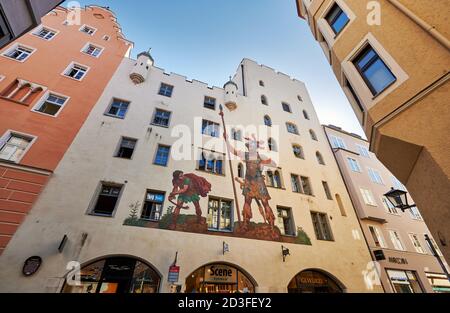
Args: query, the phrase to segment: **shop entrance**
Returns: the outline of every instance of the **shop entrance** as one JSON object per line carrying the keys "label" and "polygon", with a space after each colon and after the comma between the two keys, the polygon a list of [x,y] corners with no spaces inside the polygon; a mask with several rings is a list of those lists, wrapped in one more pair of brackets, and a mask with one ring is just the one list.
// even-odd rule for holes
{"label": "shop entrance", "polygon": [[334,279],[328,275],[320,271],[314,270],[306,270],[296,275],[291,281],[288,286],[288,292],[291,293],[343,293],[342,284],[339,283]]}
{"label": "shop entrance", "polygon": [[186,278],[186,293],[255,293],[255,285],[252,281],[252,279],[237,268],[230,265],[219,263],[215,263],[204,266],[198,269]]}
{"label": "shop entrance", "polygon": [[103,259],[90,264],[81,268],[80,277],[81,281],[80,285],[69,284],[67,281],[63,289],[63,293],[157,293],[160,281],[160,276],[153,268],[139,260],[127,257],[113,257]]}

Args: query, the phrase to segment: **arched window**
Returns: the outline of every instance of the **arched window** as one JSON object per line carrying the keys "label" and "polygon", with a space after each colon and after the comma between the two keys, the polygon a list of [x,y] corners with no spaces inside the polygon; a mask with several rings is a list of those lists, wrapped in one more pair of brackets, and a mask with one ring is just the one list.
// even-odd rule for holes
{"label": "arched window", "polygon": [[244,171],[243,164],[241,163],[239,163],[237,169],[237,174],[239,178],[244,178]]}
{"label": "arched window", "polygon": [[281,180],[281,176],[279,172],[280,171],[275,171],[274,174],[273,178],[274,182],[274,185],[273,186],[277,188],[282,188]]}
{"label": "arched window", "polygon": [[267,182],[269,186],[274,187],[275,185],[273,172],[271,171],[267,171]]}
{"label": "arched window", "polygon": [[81,281],[79,285],[69,284],[66,282],[62,292],[65,293],[137,293],[156,293],[158,292],[161,279],[160,274],[150,265],[140,260],[130,257],[108,257],[89,264],[81,268]]}
{"label": "arched window", "polygon": [[319,164],[324,165],[325,165],[325,163],[323,157],[320,152],[316,152],[316,157]]}
{"label": "arched window", "polygon": [[339,194],[336,194],[335,197],[339,208],[342,216],[347,216],[345,209],[343,205],[342,200]]}
{"label": "arched window", "polygon": [[294,144],[292,147],[293,147],[293,150],[294,154],[297,158],[304,159],[305,159],[304,155],[303,148],[299,145]]}
{"label": "arched window", "polygon": [[303,114],[305,119],[307,120],[311,120],[310,119],[309,115],[306,110],[303,110]]}
{"label": "arched window", "polygon": [[272,121],[271,118],[267,115],[265,115],[264,118],[264,124],[269,127],[273,126],[272,125]]}
{"label": "arched window", "polygon": [[262,95],[261,98],[261,103],[264,105],[268,105],[268,101],[266,96],[264,95]]}
{"label": "arched window", "polygon": [[276,152],[277,150],[277,146],[276,142],[273,138],[269,138],[268,143],[268,147],[270,151],[272,151]]}
{"label": "arched window", "polygon": [[260,80],[259,83],[260,86],[263,87],[265,86],[264,81]]}
{"label": "arched window", "polygon": [[316,134],[312,129],[308,132],[310,132],[311,139],[315,141],[318,141],[318,139]]}
{"label": "arched window", "polygon": [[299,134],[298,129],[296,125],[292,123],[286,123],[287,130],[289,133],[298,135]]}
{"label": "arched window", "polygon": [[344,293],[344,288],[343,284],[334,277],[327,273],[316,269],[308,269],[296,275],[291,281],[288,286],[288,293]]}

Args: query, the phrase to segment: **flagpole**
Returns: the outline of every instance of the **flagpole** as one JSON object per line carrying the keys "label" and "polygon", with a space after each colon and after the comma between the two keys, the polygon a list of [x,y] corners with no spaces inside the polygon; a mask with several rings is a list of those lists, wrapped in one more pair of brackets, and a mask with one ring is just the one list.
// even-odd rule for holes
{"label": "flagpole", "polygon": [[[238,222],[241,223],[241,218],[239,205],[237,195],[235,180],[231,157],[230,149],[228,147],[228,143],[227,146],[227,153],[229,161],[229,165],[231,174],[232,183],[234,195],[236,210],[237,212]],[[225,142],[227,143],[228,138],[224,116],[223,107],[224,106],[220,105],[220,111],[219,115],[221,116],[224,132]]]}

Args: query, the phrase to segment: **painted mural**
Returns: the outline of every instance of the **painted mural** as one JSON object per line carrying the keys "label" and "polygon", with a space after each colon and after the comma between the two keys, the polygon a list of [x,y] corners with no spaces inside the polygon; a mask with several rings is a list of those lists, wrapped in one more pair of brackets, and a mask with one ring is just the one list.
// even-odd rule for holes
{"label": "painted mural", "polygon": [[[170,205],[157,222],[150,222],[139,219],[137,212],[139,203],[130,206],[131,211],[130,217],[125,220],[124,225],[130,226],[149,227],[176,231],[197,233],[224,236],[240,237],[250,239],[274,241],[307,245],[311,245],[310,239],[301,227],[296,230],[296,237],[290,236],[283,236],[279,228],[276,224],[276,218],[270,203],[271,197],[267,188],[264,174],[264,167],[269,166],[273,167],[277,166],[273,160],[264,156],[259,152],[263,147],[264,142],[259,140],[253,135],[246,139],[246,151],[238,150],[229,143],[228,137],[225,130],[224,137],[229,155],[232,154],[245,163],[246,172],[243,179],[231,175],[236,207],[228,210],[234,209],[238,219],[225,232],[210,231],[208,222],[211,217],[208,213],[208,219],[201,214],[209,210],[202,210],[200,203],[201,198],[207,198],[212,189],[211,183],[204,178],[192,173],[185,173],[179,170],[175,171],[172,176],[172,182],[173,188],[168,197]],[[243,203],[242,211],[240,210],[237,191],[236,183],[240,186]],[[192,204],[195,209],[195,215],[182,214],[182,210],[189,210]],[[258,223],[253,221],[254,212],[258,212],[261,216],[263,221]],[[231,217],[227,220],[231,224]],[[221,114],[223,120],[223,111]]]}

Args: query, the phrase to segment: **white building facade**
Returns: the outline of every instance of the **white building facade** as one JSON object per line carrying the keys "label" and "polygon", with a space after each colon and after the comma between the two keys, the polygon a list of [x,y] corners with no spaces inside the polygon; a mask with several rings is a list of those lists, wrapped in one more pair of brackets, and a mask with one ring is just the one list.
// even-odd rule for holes
{"label": "white building facade", "polygon": [[[340,173],[304,83],[248,59],[242,61],[233,79],[222,89],[156,68],[149,53],[141,53],[136,60],[124,59],[37,203],[0,258],[0,287],[1,292],[336,292],[381,292],[381,286],[376,281],[369,251]],[[21,274],[22,265],[30,256],[36,256],[26,265],[40,264],[39,269]],[[220,113],[222,105],[227,129],[229,150],[223,137],[224,130]],[[81,268],[81,286],[77,280],[77,263]],[[228,150],[235,158],[229,163]],[[249,157],[257,150],[256,159]]]}

